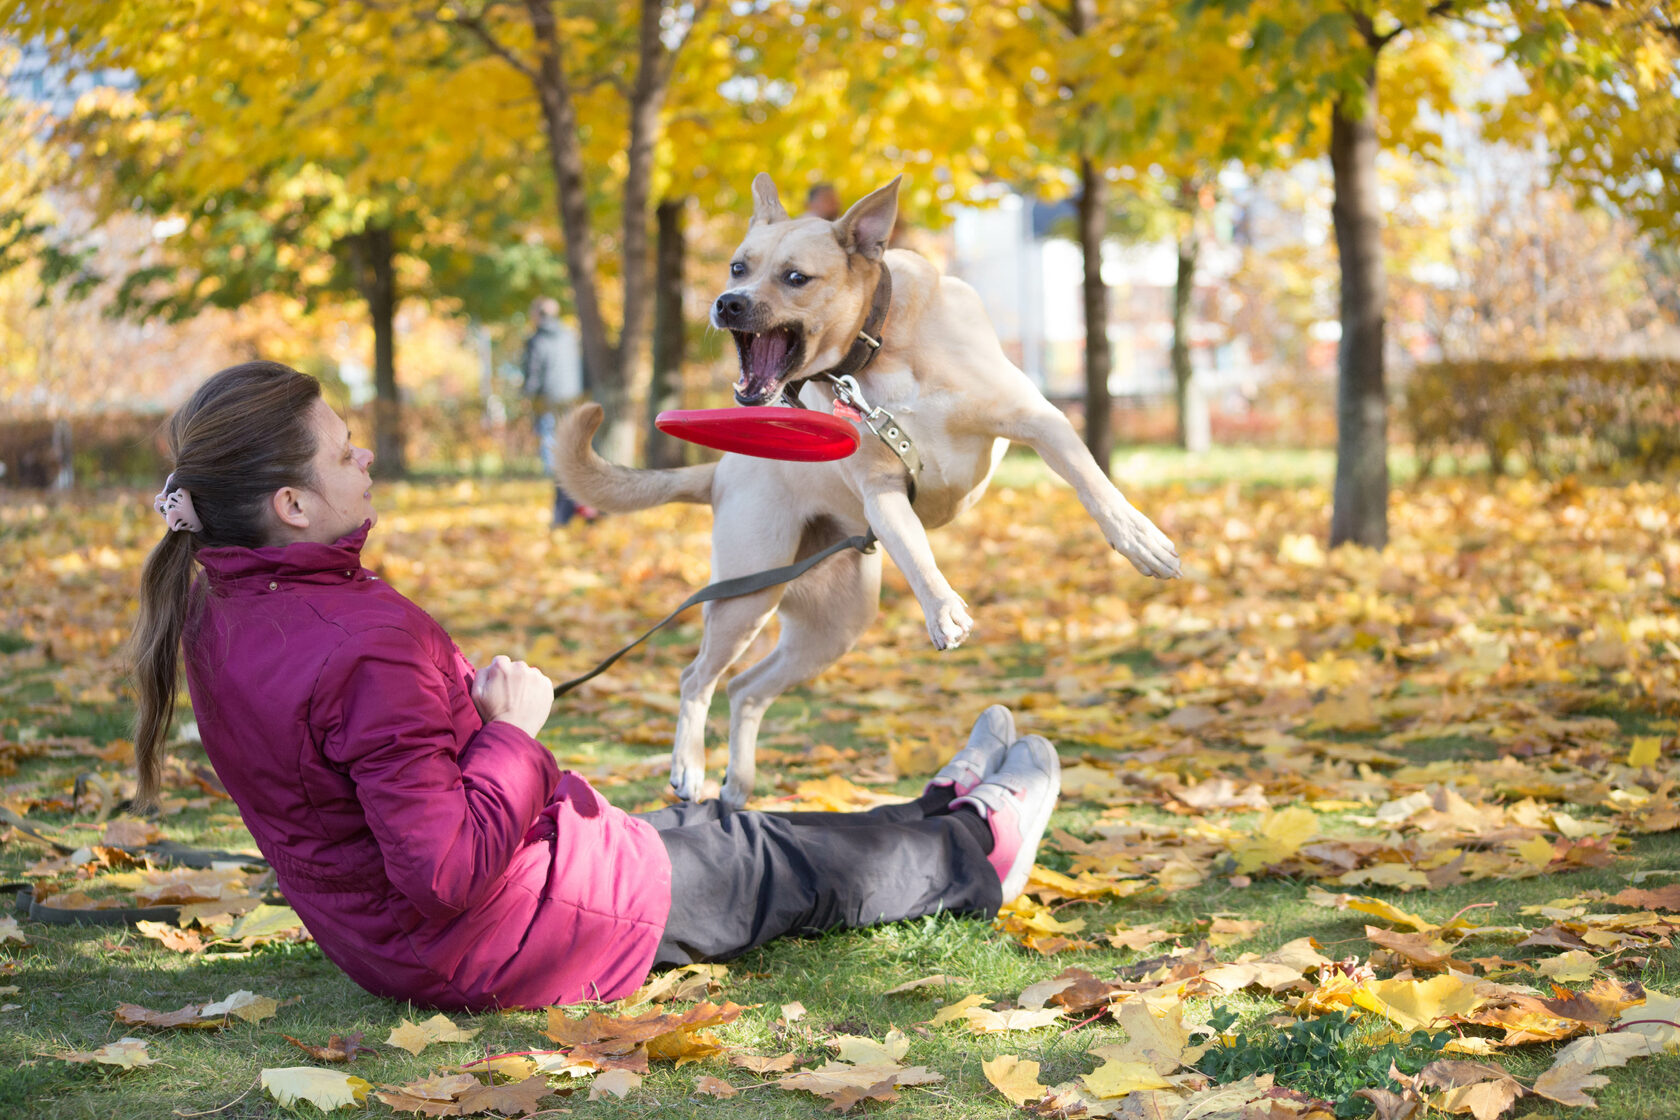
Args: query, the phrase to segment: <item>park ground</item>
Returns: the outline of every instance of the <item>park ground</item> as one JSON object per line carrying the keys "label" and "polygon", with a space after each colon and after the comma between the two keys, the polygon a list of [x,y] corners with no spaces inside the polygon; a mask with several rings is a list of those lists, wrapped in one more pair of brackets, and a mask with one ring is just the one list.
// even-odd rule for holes
{"label": "park ground", "polygon": [[[792,1054],[798,1070],[834,1057],[836,1038],[907,1039],[904,1061],[939,1076],[851,1106],[861,1115],[999,1117],[1020,1113],[985,1073],[1001,1055],[1037,1063],[1042,1086],[1092,1085],[1101,1054],[1129,1037],[1113,1018],[1131,997],[1191,1027],[1235,1016],[1221,1081],[1263,1072],[1352,1116],[1370,1112],[1353,1088],[1387,1086],[1386,1060],[1398,1054],[1402,1077],[1443,1056],[1494,1063],[1530,1090],[1570,1036],[1606,1032],[1641,993],[1656,1007],[1680,991],[1680,958],[1670,945],[1680,814],[1672,800],[1680,690],[1680,502],[1673,486],[1449,477],[1400,481],[1387,551],[1326,550],[1329,456],[1235,451],[1195,468],[1168,452],[1122,451],[1114,461],[1121,487],[1178,542],[1186,573],[1174,583],[1149,582],[1108,550],[1069,492],[1027,457],[1009,458],[988,498],[933,538],[936,555],[978,622],[964,648],[936,654],[901,578],[888,566],[881,619],[842,663],[773,707],[761,740],[760,805],[851,808],[914,792],[988,702],[1010,703],[1021,726],[1059,743],[1067,784],[1029,901],[996,924],[944,917],[773,945],[733,962],[698,994],[746,1008],[712,1030],[718,1051],[682,1065],[659,1060],[626,1096],[589,1100],[590,1077],[558,1078],[541,1108],[581,1116],[812,1116],[830,1103],[731,1060]],[[555,1050],[543,1011],[450,1016],[475,1037],[409,1052],[387,1043],[393,1029],[431,1014],[361,993],[306,940],[200,935],[209,947],[182,952],[132,927],[53,926],[26,920],[0,946],[0,1115],[21,1117],[316,1116],[313,1104],[280,1105],[258,1083],[262,1070],[318,1064],[293,1045],[358,1035],[369,1049],[341,1068],[379,1087],[407,1084],[486,1055]],[[562,678],[586,670],[707,580],[709,511],[675,507],[549,532],[543,482],[451,479],[382,486],[368,564],[435,614],[475,662],[505,651]],[[60,497],[12,493],[0,499],[0,754],[5,806],[68,847],[116,841],[131,712],[118,667],[140,561],[159,533],[147,493],[113,490]],[[628,809],[660,803],[679,674],[700,634],[696,612],[556,708],[543,742]],[[203,751],[181,741],[158,827],[172,841],[235,850],[251,845],[235,811],[202,776]],[[0,846],[0,876],[115,897],[138,880],[96,853],[77,868],[14,829]],[[1596,1114],[1622,1120],[1680,1114],[1672,1093],[1680,1058],[1663,1053],[1604,1070]],[[209,1030],[158,1030],[115,1022],[120,1003],[166,1012],[244,990],[279,1002],[270,1015]],[[1027,990],[1073,968],[1100,997],[1033,1027]],[[1201,1084],[1180,1069],[1169,1085],[1102,1099],[1122,1115],[1166,1115]],[[1242,967],[1309,936],[1328,963],[1255,984]],[[145,1038],[151,1066],[68,1061],[125,1037]],[[1505,1116],[1568,1116],[1578,1108],[1528,1093]],[[721,769],[727,704],[720,694],[712,715],[713,774]]]}

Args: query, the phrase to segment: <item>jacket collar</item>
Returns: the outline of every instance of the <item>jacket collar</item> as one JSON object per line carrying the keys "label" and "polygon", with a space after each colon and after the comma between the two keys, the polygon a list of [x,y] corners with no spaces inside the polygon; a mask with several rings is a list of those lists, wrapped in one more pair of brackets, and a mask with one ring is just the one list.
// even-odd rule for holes
{"label": "jacket collar", "polygon": [[311,583],[340,582],[361,570],[360,554],[373,524],[368,520],[358,529],[329,544],[305,542],[255,548],[228,546],[199,549],[196,556],[213,587],[236,586],[248,580],[307,582]]}

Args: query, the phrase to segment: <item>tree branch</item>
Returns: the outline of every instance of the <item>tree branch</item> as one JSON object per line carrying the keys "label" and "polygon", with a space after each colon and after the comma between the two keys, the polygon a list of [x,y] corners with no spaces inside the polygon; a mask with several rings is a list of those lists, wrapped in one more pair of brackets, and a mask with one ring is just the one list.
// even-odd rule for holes
{"label": "tree branch", "polygon": [[454,15],[452,21],[471,32],[490,52],[507,63],[535,86],[540,86],[539,76],[534,68],[518,56],[492,33],[483,19],[492,5],[488,5],[477,15],[469,15],[459,2],[450,2],[447,9]]}

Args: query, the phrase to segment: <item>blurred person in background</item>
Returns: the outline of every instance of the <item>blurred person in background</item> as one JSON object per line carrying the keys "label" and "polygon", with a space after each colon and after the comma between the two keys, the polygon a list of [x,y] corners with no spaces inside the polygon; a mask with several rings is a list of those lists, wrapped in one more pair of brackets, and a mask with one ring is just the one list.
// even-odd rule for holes
{"label": "blurred person in background", "polygon": [[[575,333],[567,329],[560,319],[560,306],[557,300],[544,296],[533,303],[531,315],[534,327],[525,344],[521,362],[522,394],[531,401],[542,464],[549,478],[554,480],[555,430],[558,413],[587,396],[591,388],[587,368],[582,360]],[[574,502],[556,481],[554,492],[551,528],[565,527],[575,515],[592,522],[598,514],[594,509]]]}

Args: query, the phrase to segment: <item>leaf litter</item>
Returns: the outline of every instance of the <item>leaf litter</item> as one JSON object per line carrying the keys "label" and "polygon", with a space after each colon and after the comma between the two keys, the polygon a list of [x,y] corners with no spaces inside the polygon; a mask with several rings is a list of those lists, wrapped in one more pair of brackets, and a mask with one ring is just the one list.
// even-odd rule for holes
{"label": "leaf litter", "polygon": [[[1457,1031],[1445,1057],[1360,1090],[1382,1116],[1430,1106],[1489,1120],[1535,1094],[1559,1106],[1586,1107],[1608,1070],[1675,1046],[1673,998],[1620,977],[1672,943],[1680,883],[1586,892],[1497,917],[1470,911],[1436,923],[1393,900],[1457,885],[1613,867],[1632,838],[1680,828],[1675,711],[1680,705],[1680,619],[1673,608],[1680,544],[1652,527],[1680,525],[1680,496],[1656,484],[1610,488],[1504,480],[1488,484],[1434,480],[1397,495],[1388,552],[1317,548],[1323,498],[1315,491],[1174,490],[1161,505],[1188,561],[1184,580],[1149,584],[1060,526],[1078,521],[1071,497],[1055,487],[999,491],[994,513],[942,538],[943,565],[958,586],[987,586],[975,642],[945,659],[926,654],[919,616],[890,573],[881,624],[810,689],[814,721],[766,726],[764,760],[778,769],[762,806],[857,809],[898,797],[877,787],[928,767],[964,734],[975,694],[1004,702],[1063,749],[1066,801],[1089,811],[1088,824],[1055,829],[1025,897],[998,917],[997,931],[1036,957],[1120,949],[1144,958],[1109,968],[1049,968],[1032,986],[927,1029],[963,1031],[1001,1021],[1025,1036],[1111,1022],[1129,1041],[1092,1049],[1093,1069],[1034,1096],[1035,1063],[1004,1053],[987,1061],[985,1078],[1019,1106],[1045,1114],[1214,1114],[1264,1101],[1270,1115],[1310,1115],[1319,1104],[1259,1073],[1216,1086],[1193,1067],[1211,1028],[1184,1026],[1204,1006],[1241,993],[1300,1023],[1344,1014],[1387,1031]],[[369,555],[399,586],[414,585],[434,554],[454,573],[434,607],[475,658],[506,646],[556,669],[585,659],[552,636],[634,628],[650,600],[680,599],[704,573],[706,522],[656,510],[602,524],[594,548],[638,558],[615,582],[591,578],[592,556],[509,564],[491,543],[463,558],[450,502],[413,515],[401,555]],[[94,778],[73,792],[11,787],[4,802],[13,812],[78,812],[109,824],[31,868],[39,897],[63,906],[180,904],[183,920],[142,929],[161,945],[192,954],[245,951],[266,939],[306,938],[300,922],[265,906],[260,878],[180,874],[130,854],[153,833],[112,811],[131,790],[120,747],[20,726],[0,746],[0,764],[51,756],[85,760]],[[117,642],[129,626],[126,584],[142,550],[118,520],[45,523],[26,549],[0,543],[0,582],[34,589],[0,597],[0,628],[36,644],[0,656],[8,675],[55,670],[53,711],[115,700]],[[795,1092],[825,1086],[836,1111],[917,1083],[916,1066],[836,1057],[797,1073],[795,1056],[735,1053],[702,1016],[643,1038],[630,1026],[529,1059],[532,1077],[614,1076],[625,1093],[645,1061],[719,1061]],[[1237,891],[1264,879],[1288,879],[1320,905],[1365,916],[1363,953],[1297,943],[1263,954],[1230,952],[1256,933],[1231,914],[1178,926],[1137,921],[1097,929],[1079,909],[1117,899],[1158,900],[1210,883]],[[584,688],[574,714],[606,738],[662,746],[670,740],[672,686],[688,650],[679,642]],[[227,805],[204,767],[171,758],[161,828],[182,809]],[[719,994],[723,974],[697,971],[655,977],[641,1002],[662,1020],[672,1005]],[[1499,1071],[1502,1050],[1553,1046],[1553,1065],[1529,1087]],[[605,788],[663,768],[657,750],[644,767],[600,769],[587,751],[568,760]],[[521,490],[467,483],[517,523]],[[109,1043],[106,1064],[143,1064],[144,1042]],[[1644,730],[1630,735],[1600,712],[1605,704],[1642,715]],[[629,547],[652,532],[671,545],[655,554]],[[850,741],[823,742],[825,724],[849,724]],[[1035,649],[1028,671],[1003,671],[1021,648]],[[1541,548],[1563,528],[1581,547]],[[928,978],[958,998],[966,981]],[[360,1048],[341,1037],[317,1057]],[[1453,743],[1447,758],[1413,751]],[[15,922],[0,937],[23,948]],[[504,614],[514,629],[481,627]]]}

